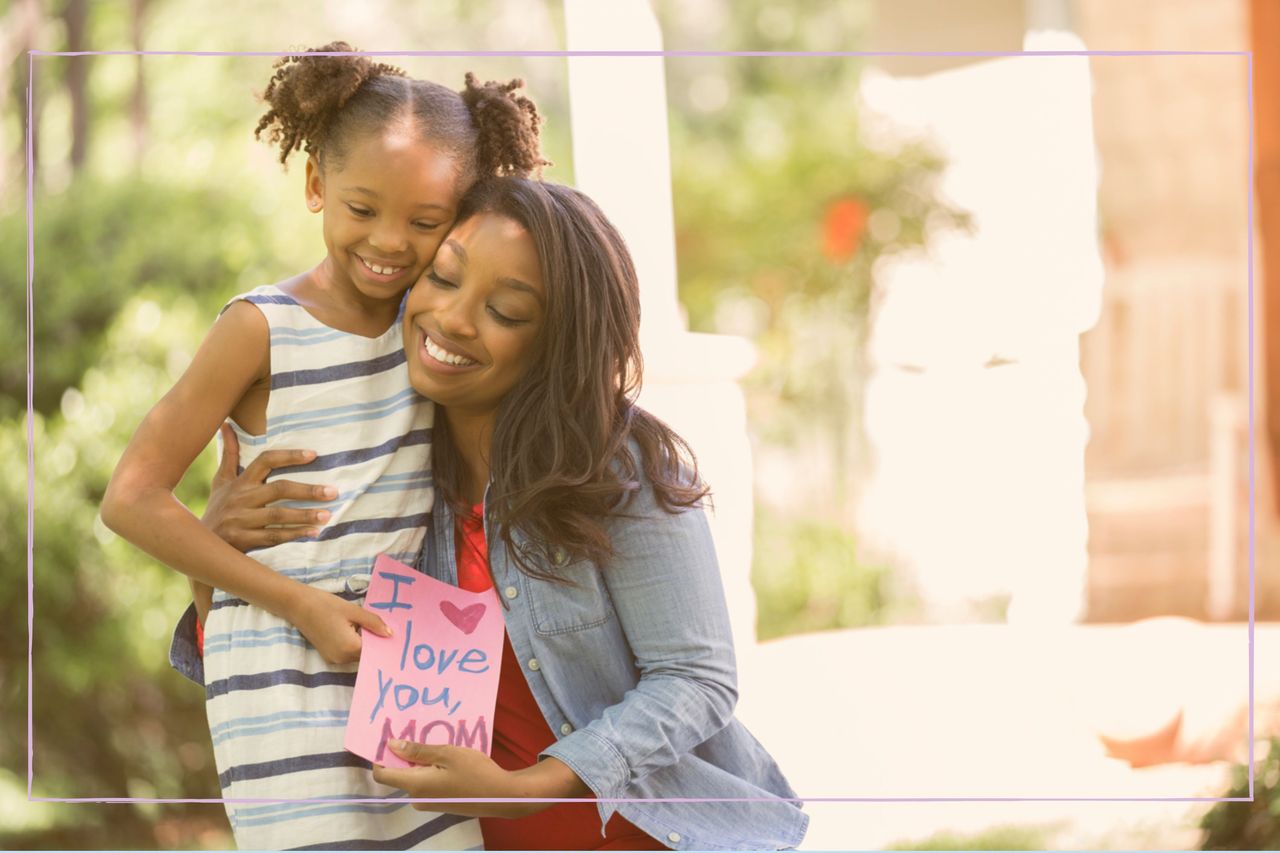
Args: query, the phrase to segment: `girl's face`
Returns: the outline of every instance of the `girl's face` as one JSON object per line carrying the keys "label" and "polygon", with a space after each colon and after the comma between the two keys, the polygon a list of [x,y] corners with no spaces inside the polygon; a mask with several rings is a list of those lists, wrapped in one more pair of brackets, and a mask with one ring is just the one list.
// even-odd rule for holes
{"label": "girl's face", "polygon": [[323,233],[328,255],[325,267],[337,286],[349,286],[367,299],[395,300],[416,281],[430,262],[454,218],[459,200],[458,167],[455,158],[420,140],[411,131],[390,131],[354,140],[342,163],[321,170],[313,157],[307,161],[306,197],[309,209],[324,211]]}
{"label": "girl's face", "polygon": [[459,412],[485,416],[493,414],[503,398],[525,374],[532,359],[534,347],[545,322],[546,290],[532,238],[522,225],[499,214],[480,213],[457,225],[443,242],[432,265],[410,292],[405,308],[404,335],[410,382],[421,394]]}

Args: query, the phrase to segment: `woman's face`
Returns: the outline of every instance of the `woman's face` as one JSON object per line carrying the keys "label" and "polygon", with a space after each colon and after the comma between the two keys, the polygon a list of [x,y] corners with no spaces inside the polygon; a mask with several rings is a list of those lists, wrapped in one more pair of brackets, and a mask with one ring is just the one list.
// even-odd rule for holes
{"label": "woman's face", "polygon": [[404,338],[410,382],[419,393],[459,413],[491,415],[528,369],[537,339],[545,322],[546,292],[532,238],[521,224],[496,213],[480,213],[455,226],[442,243],[433,262],[409,293],[404,316]]}

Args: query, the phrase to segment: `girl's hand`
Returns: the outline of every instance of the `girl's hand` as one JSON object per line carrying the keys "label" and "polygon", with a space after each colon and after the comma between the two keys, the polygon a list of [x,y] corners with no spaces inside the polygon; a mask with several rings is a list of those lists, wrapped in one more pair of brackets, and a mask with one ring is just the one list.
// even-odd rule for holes
{"label": "girl's hand", "polygon": [[317,534],[316,526],[329,519],[329,511],[266,505],[279,500],[321,501],[335,499],[337,491],[333,486],[310,485],[288,480],[277,480],[267,484],[265,479],[273,468],[306,463],[315,458],[315,452],[308,450],[275,450],[262,453],[240,474],[236,473],[239,463],[238,442],[230,426],[225,423],[219,428],[223,439],[223,454],[213,481],[208,505],[201,520],[205,527],[240,551],[270,546]]}
{"label": "girl's hand", "polygon": [[[429,799],[482,797],[548,799],[574,798],[592,794],[590,790],[562,761],[548,757],[523,770],[507,771],[483,753],[470,748],[442,745],[426,745],[410,741],[390,740],[387,745],[398,756],[419,766],[399,769],[374,766],[373,773],[374,781],[403,789],[413,798]],[[415,803],[414,808],[423,811],[441,811],[464,816],[518,818],[539,812],[553,804],[544,802],[479,802],[475,803]]]}
{"label": "girl's hand", "polygon": [[367,629],[383,637],[390,637],[393,633],[381,618],[353,602],[347,601],[334,594],[300,584],[299,596],[286,617],[320,653],[325,660],[332,664],[346,664],[359,662],[362,645],[359,630]]}

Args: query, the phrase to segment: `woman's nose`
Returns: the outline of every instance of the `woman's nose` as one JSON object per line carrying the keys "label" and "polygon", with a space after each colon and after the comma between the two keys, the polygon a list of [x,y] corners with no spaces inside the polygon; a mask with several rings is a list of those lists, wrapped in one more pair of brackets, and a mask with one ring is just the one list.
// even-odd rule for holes
{"label": "woman's nose", "polygon": [[461,339],[469,339],[476,337],[476,331],[472,316],[472,307],[469,300],[464,296],[456,294],[453,298],[437,308],[436,314],[441,330],[447,335]]}

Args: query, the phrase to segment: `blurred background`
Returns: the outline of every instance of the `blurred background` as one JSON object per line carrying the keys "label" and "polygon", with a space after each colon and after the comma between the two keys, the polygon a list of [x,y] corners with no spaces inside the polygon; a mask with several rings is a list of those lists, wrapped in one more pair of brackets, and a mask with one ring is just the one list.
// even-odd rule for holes
{"label": "blurred background", "polygon": [[[1249,76],[1244,56],[389,57],[412,74],[459,87],[467,69],[489,80],[520,76],[546,116],[547,179],[575,184],[603,203],[635,253],[645,295],[646,404],[690,437],[716,495],[715,529],[741,662],[740,716],[773,753],[802,797],[1213,797],[1248,793],[1247,759],[1256,757],[1256,803],[815,803],[807,848],[1263,848],[1280,844],[1275,818],[1280,732],[1278,527],[1261,370],[1280,333],[1264,312],[1264,238],[1280,219],[1280,196],[1260,194],[1249,305]],[[186,581],[109,533],[96,515],[106,480],[136,424],[179,374],[227,297],[307,268],[321,259],[319,223],[304,212],[300,158],[286,172],[252,135],[272,57],[168,56],[34,57],[32,98],[34,171],[34,673],[25,662],[25,371],[27,50],[282,51],[343,39],[364,50],[1243,51],[1280,42],[1280,18],[1265,0],[956,0],[866,0],[828,5],[761,0],[457,0],[271,5],[232,0],[212,8],[189,0],[9,0],[0,4],[4,109],[0,141],[0,446],[5,453],[0,647],[0,848],[224,848],[231,843],[221,805],[28,803],[24,705],[31,676],[35,797],[217,798],[202,692],[167,668],[168,635],[187,598]],[[1275,103],[1256,83],[1259,178],[1276,173]],[[211,447],[184,480],[179,496],[199,514],[215,462]],[[1248,370],[1254,343],[1257,466],[1250,468]],[[1256,636],[1248,634],[1250,529],[1256,534]],[[1251,660],[1256,670],[1254,727],[1248,717]],[[1257,473],[1257,519],[1250,517],[1250,471]],[[1280,76],[1261,51],[1254,67]]]}

